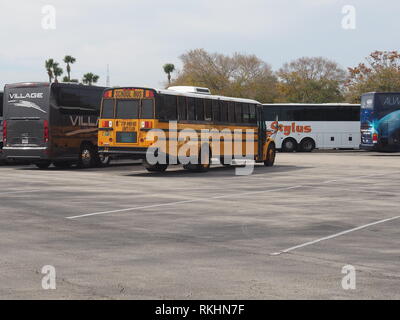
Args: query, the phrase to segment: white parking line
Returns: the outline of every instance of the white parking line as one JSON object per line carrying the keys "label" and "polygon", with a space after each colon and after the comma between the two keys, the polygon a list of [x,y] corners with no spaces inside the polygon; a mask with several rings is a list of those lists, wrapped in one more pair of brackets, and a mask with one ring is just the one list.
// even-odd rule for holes
{"label": "white parking line", "polygon": [[227,198],[235,198],[246,195],[250,195],[260,193],[274,192],[293,189],[300,188],[303,186],[299,185],[297,186],[286,187],[280,188],[254,191],[243,193],[233,194],[229,194],[211,197],[205,198],[201,198],[186,200],[172,202],[152,205],[137,207],[128,208],[99,212],[92,213],[73,216],[65,217],[68,219],[74,219],[92,216],[114,213],[130,211],[159,207],[183,204],[197,202],[204,202],[212,200]]}
{"label": "white parking line", "polygon": [[273,253],[269,254],[274,256],[278,255],[282,255],[281,254],[290,252],[295,250],[301,248],[308,246],[324,241],[339,237],[346,234],[360,230],[367,228],[374,225],[380,224],[398,219],[400,218],[400,216],[396,216],[394,217],[381,220],[371,223],[354,228],[337,233],[332,235],[301,244],[278,252]]}

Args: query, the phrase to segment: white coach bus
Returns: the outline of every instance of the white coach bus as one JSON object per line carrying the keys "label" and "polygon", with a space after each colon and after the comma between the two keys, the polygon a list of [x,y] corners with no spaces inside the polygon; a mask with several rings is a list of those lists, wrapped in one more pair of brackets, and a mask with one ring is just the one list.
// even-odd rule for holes
{"label": "white coach bus", "polygon": [[277,149],[286,152],[300,151],[305,152],[310,152],[316,149],[359,149],[361,140],[360,133],[360,105],[356,104],[336,103],[331,103],[327,104],[263,104],[263,114],[267,129],[272,132],[277,132],[275,139]]}

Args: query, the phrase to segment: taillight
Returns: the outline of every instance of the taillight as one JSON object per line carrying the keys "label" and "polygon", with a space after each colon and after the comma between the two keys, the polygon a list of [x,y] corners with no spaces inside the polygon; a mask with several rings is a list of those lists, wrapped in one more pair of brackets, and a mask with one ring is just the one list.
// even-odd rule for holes
{"label": "taillight", "polygon": [[376,133],[374,133],[372,138],[373,142],[373,143],[377,143],[378,141],[378,134]]}
{"label": "taillight", "polygon": [[112,121],[103,121],[102,123],[102,127],[103,127],[107,128],[112,127]]}
{"label": "taillight", "polygon": [[46,120],[44,120],[44,141],[46,144],[49,140],[49,132],[48,121]]}
{"label": "taillight", "polygon": [[150,121],[142,121],[141,124],[141,128],[147,129],[151,129],[152,127],[152,122]]}
{"label": "taillight", "polygon": [[7,141],[7,122],[5,119],[3,122],[3,144],[5,145]]}

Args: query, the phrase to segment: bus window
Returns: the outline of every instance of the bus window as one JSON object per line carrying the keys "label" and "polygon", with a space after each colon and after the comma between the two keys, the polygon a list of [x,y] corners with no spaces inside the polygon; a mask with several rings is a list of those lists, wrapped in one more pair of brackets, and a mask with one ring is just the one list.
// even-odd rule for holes
{"label": "bus window", "polygon": [[116,117],[118,119],[137,119],[138,117],[139,104],[139,100],[119,100],[118,102],[117,100]]}
{"label": "bus window", "polygon": [[226,101],[221,101],[221,122],[227,122],[228,120],[228,102]]}
{"label": "bus window", "polygon": [[212,100],[212,115],[213,121],[217,122],[221,121],[220,112],[220,105],[218,100]]}
{"label": "bus window", "polygon": [[228,122],[233,123],[235,122],[235,116],[234,112],[235,112],[234,106],[234,102],[228,102]]}
{"label": "bus window", "polygon": [[195,99],[196,109],[196,120],[200,121],[204,121],[204,100],[199,98],[197,98]]}
{"label": "bus window", "polygon": [[187,120],[187,113],[186,102],[186,98],[181,96],[178,96],[177,100],[178,104],[178,119],[181,120]]}
{"label": "bus window", "polygon": [[240,103],[235,103],[235,122],[237,123],[241,123],[243,122],[242,117],[242,104]]}
{"label": "bus window", "polygon": [[243,104],[242,111],[243,109],[243,122],[245,123],[249,123],[250,121],[250,114],[249,105],[247,104]]}
{"label": "bus window", "polygon": [[102,116],[100,117],[107,119],[114,118],[114,100],[112,99],[105,99],[107,100],[103,100]]}
{"label": "bus window", "polygon": [[205,120],[207,121],[211,121],[212,119],[212,101],[208,99],[205,99],[204,104],[205,102]]}
{"label": "bus window", "polygon": [[177,97],[173,95],[162,95],[164,96],[160,96],[159,103],[161,103],[157,106],[159,118],[161,120],[167,121],[172,120],[177,120]]}
{"label": "bus window", "polygon": [[251,123],[255,123],[257,122],[256,111],[255,105],[251,105],[249,106],[250,112],[250,121]]}
{"label": "bus window", "polygon": [[195,120],[195,99],[190,97],[188,99],[187,97],[188,106],[187,104],[188,120]]}
{"label": "bus window", "polygon": [[144,99],[142,100],[141,111],[141,118],[144,119],[150,119],[154,118],[153,101],[154,100],[148,99]]}

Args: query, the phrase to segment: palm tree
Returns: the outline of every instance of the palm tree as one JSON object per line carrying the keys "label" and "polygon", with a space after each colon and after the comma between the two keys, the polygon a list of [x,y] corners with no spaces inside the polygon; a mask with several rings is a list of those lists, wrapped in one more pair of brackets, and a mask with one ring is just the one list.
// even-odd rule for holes
{"label": "palm tree", "polygon": [[97,82],[99,78],[99,76],[92,73],[87,73],[83,75],[83,80],[81,81],[85,84],[92,85],[92,83],[97,83]]}
{"label": "palm tree", "polygon": [[45,67],[49,78],[49,82],[51,83],[53,78],[53,70],[52,70],[53,68],[54,60],[50,58],[51,59],[46,60],[45,63]]}
{"label": "palm tree", "polygon": [[58,81],[58,76],[61,76],[63,72],[63,70],[60,66],[59,68],[59,63],[55,62],[53,64],[53,72],[56,84]]}
{"label": "palm tree", "polygon": [[66,81],[70,81],[71,80],[70,75],[71,69],[70,64],[72,64],[76,62],[76,59],[73,57],[69,55],[67,55],[65,56],[63,61],[67,64],[66,68],[68,76],[65,79],[67,78],[68,80]]}
{"label": "palm tree", "polygon": [[170,64],[168,63],[163,66],[164,71],[168,76],[168,83],[171,84],[171,73],[174,72],[175,68],[174,64]]}

